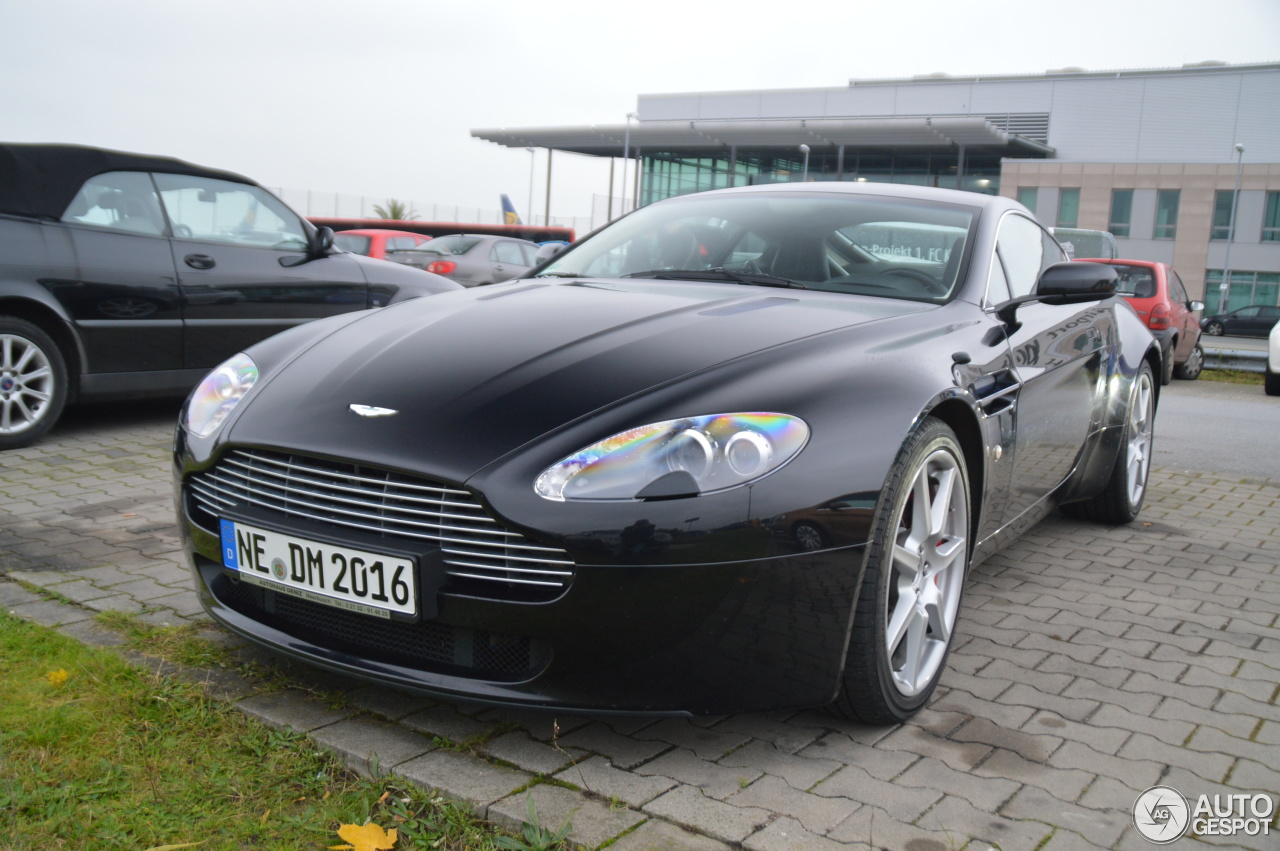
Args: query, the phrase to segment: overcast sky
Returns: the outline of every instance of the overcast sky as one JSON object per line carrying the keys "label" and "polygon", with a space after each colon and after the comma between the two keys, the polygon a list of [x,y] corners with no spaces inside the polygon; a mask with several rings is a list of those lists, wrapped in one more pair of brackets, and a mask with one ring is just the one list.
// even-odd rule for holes
{"label": "overcast sky", "polygon": [[[621,124],[640,94],[845,86],[849,79],[900,77],[943,72],[955,75],[1025,73],[1072,66],[1095,70],[1172,67],[1208,59],[1239,63],[1280,61],[1280,0],[1079,0],[1037,3],[1030,0],[784,2],[647,0],[641,4],[598,2],[437,2],[433,0],[216,0],[0,0],[0,140],[70,142],[169,155],[246,174],[267,186],[414,200],[420,213],[435,203],[496,210],[498,193],[509,193],[523,213],[528,205],[532,156],[470,137],[471,128]],[[593,195],[608,192],[608,161],[565,154],[554,159],[552,215],[590,215]],[[534,207],[543,211],[546,156],[536,158]]]}

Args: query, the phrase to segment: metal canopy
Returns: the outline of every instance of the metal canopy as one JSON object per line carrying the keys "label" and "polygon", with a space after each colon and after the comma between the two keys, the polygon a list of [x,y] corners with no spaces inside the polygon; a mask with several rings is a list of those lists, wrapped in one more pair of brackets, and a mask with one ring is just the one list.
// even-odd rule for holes
{"label": "metal canopy", "polygon": [[[704,156],[720,155],[730,147],[755,150],[773,148],[792,150],[804,143],[813,147],[842,145],[851,150],[910,150],[922,153],[952,151],[960,146],[974,152],[986,152],[1019,157],[1048,157],[1055,152],[1051,146],[1007,132],[983,117],[922,117],[914,118],[823,118],[772,120],[677,120],[636,122],[629,127],[630,153],[659,151]],[[471,130],[471,136],[509,147],[539,147],[594,156],[622,157],[627,133],[626,125],[592,126],[584,127],[508,128]]]}

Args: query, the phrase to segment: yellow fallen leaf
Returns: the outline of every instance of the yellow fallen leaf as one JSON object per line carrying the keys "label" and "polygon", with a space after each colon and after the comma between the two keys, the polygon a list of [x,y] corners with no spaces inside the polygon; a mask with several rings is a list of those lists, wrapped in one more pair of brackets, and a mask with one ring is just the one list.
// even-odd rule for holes
{"label": "yellow fallen leaf", "polygon": [[68,672],[64,669],[60,669],[56,671],[50,671],[45,675],[50,684],[55,687],[60,687],[66,683],[69,678]]}
{"label": "yellow fallen leaf", "polygon": [[347,824],[341,825],[337,832],[339,837],[351,844],[340,846],[330,846],[331,851],[389,851],[394,848],[398,837],[397,831],[393,829],[386,831],[376,824],[371,822],[361,826]]}

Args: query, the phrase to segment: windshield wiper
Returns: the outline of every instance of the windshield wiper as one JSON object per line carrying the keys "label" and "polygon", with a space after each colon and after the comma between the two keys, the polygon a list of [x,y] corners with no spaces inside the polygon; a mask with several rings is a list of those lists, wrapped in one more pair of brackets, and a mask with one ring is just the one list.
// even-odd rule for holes
{"label": "windshield wiper", "polygon": [[642,277],[660,280],[694,280],[733,281],[741,284],[771,287],[805,289],[810,289],[805,284],[789,279],[770,275],[729,270],[722,267],[713,267],[708,269],[690,270],[652,270],[627,274],[622,278],[638,278]]}

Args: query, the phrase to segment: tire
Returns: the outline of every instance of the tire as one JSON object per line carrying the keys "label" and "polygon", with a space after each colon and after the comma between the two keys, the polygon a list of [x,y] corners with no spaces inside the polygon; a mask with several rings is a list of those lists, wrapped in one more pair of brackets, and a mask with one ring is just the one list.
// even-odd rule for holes
{"label": "tire", "polygon": [[1145,497],[1152,454],[1155,394],[1154,379],[1149,364],[1144,363],[1132,387],[1119,450],[1106,486],[1098,495],[1089,500],[1061,506],[1063,513],[1069,516],[1114,525],[1130,523],[1138,516]]}
{"label": "tire", "polygon": [[1183,380],[1195,380],[1201,375],[1204,365],[1204,354],[1202,346],[1197,342],[1187,360],[1175,366],[1174,371],[1174,377]]}
{"label": "tire", "polygon": [[1264,385],[1265,393],[1270,396],[1280,396],[1280,374],[1274,372],[1268,367],[1265,374]]}
{"label": "tire", "polygon": [[0,316],[0,451],[30,445],[44,435],[58,420],[66,403],[68,383],[64,358],[52,338],[35,324],[15,317]]}
{"label": "tire", "polygon": [[1174,371],[1174,361],[1176,342],[1171,342],[1169,348],[1161,351],[1161,373],[1160,380],[1162,386],[1166,386],[1172,382]]}
{"label": "tire", "polygon": [[1208,323],[1204,328],[1204,332],[1212,336],[1222,336],[1224,333],[1224,327],[1222,323],[1217,321],[1213,321]]}
{"label": "tire", "polygon": [[899,723],[911,717],[926,704],[941,676],[952,642],[970,554],[969,539],[970,494],[964,456],[953,431],[943,423],[929,417],[906,440],[891,469],[877,512],[849,643],[841,686],[832,710],[843,717],[869,724]]}

